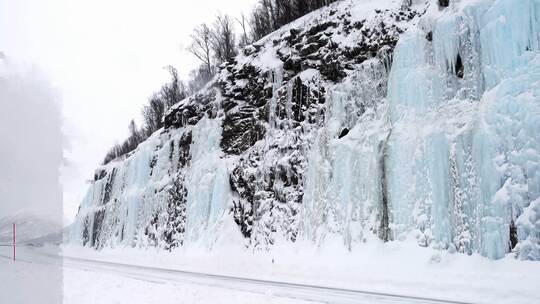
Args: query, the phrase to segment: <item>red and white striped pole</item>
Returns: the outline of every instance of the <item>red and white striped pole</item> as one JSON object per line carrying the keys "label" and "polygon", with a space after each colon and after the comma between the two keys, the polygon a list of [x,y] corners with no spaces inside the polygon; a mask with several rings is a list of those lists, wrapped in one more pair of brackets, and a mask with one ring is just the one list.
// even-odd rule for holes
{"label": "red and white striped pole", "polygon": [[12,227],[13,233],[13,260],[15,263],[16,257],[16,225],[17,224],[13,223],[13,229]]}

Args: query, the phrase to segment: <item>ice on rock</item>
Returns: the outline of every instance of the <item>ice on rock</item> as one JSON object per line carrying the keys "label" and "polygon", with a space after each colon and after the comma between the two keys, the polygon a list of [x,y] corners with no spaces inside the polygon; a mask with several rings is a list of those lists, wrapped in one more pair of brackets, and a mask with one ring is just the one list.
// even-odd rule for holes
{"label": "ice on rock", "polygon": [[[383,239],[403,240],[413,236],[420,245],[471,254],[477,252],[490,258],[500,258],[512,250],[521,258],[538,259],[539,249],[537,200],[539,196],[540,104],[539,46],[538,42],[540,9],[538,1],[496,1],[459,2],[442,11],[431,7],[418,23],[401,36],[395,51],[390,75],[381,78],[388,81],[387,98],[346,82],[329,90],[328,115],[324,129],[320,130],[311,149],[304,201],[304,230],[308,238],[320,243],[329,234],[338,234],[349,248],[356,241],[365,239],[366,231],[376,232]],[[374,98],[378,100],[359,111],[354,106]],[[352,131],[342,139],[335,139],[344,126]],[[356,75],[369,75],[370,81],[377,78],[359,68]],[[352,98],[353,102],[345,98],[353,92],[363,92]],[[386,227],[384,212],[388,212],[388,222]],[[387,227],[389,234],[381,233]]]}
{"label": "ice on rock", "polygon": [[[386,90],[386,70],[383,62],[376,60],[366,62],[351,78],[349,82],[333,87],[327,97],[329,110],[323,129],[318,130],[308,158],[308,164],[303,203],[303,224],[306,237],[323,246],[325,239],[339,236],[347,248],[351,249],[354,243],[365,241],[371,235],[367,232],[379,229],[376,218],[382,216],[382,193],[381,174],[382,151],[388,128],[385,106],[381,102]],[[345,137],[337,138],[343,128],[352,128]]]}
{"label": "ice on rock", "polygon": [[219,233],[218,228],[220,221],[229,209],[230,195],[229,174],[226,161],[220,157],[222,153],[219,147],[219,143],[221,138],[221,125],[219,120],[211,120],[207,118],[203,118],[195,127],[193,133],[193,143],[191,147],[192,155],[191,165],[188,170],[186,184],[188,189],[187,202],[187,233],[186,237],[189,242],[196,242],[200,240],[206,240],[210,246],[213,239],[217,237]]}
{"label": "ice on rock", "polygon": [[429,41],[425,40],[426,33],[417,28],[412,28],[402,36],[396,47],[392,68],[388,81],[388,89],[389,109],[392,121],[393,122],[406,115],[416,114],[421,115],[432,109],[442,99],[440,94],[444,93],[444,82],[439,66],[430,65],[430,52],[428,47]]}
{"label": "ice on rock", "polygon": [[[155,206],[159,206],[164,198],[152,195],[168,177],[164,175],[168,166],[165,162],[156,162],[159,158],[153,158],[154,150],[158,150],[160,154],[168,154],[168,145],[162,146],[159,134],[154,134],[150,139],[141,144],[136,152],[121,163],[113,163],[96,171],[96,179],[82,203],[74,225],[74,233],[72,238],[77,239],[82,237],[81,243],[91,246],[100,247],[110,244],[124,243],[132,245],[143,245],[141,223],[150,216]],[[147,203],[151,200],[152,204]]]}
{"label": "ice on rock", "polygon": [[[490,7],[486,9],[478,20],[482,26],[480,33],[480,42],[482,46],[482,63],[484,66],[486,81],[489,87],[493,87],[507,77],[507,73],[515,71],[529,60],[521,56],[526,52],[537,52],[540,48],[540,3],[535,0],[513,1],[506,1],[498,0],[496,1],[484,1],[488,3],[493,2]],[[471,7],[470,12],[481,7]]]}
{"label": "ice on rock", "polygon": [[[423,18],[432,18],[433,42],[429,43],[420,29],[411,30],[403,36],[397,47],[389,82],[388,97],[392,120],[392,132],[389,145],[389,197],[395,238],[415,228],[421,233],[419,241],[441,248],[457,247],[464,252],[474,251],[491,258],[500,258],[513,249],[510,238],[511,227],[527,206],[538,197],[537,182],[538,151],[540,147],[539,119],[538,36],[539,7],[537,1],[500,1],[479,1],[470,5],[463,2],[461,10],[443,13],[434,17],[428,13]],[[463,79],[457,76],[455,67],[458,56],[462,58],[465,70]],[[518,236],[524,239],[523,233],[518,220]],[[471,114],[465,115],[458,109],[466,107]],[[447,114],[460,113],[459,120]],[[482,92],[482,80],[487,83]],[[480,98],[476,98],[476,91],[480,91]]]}
{"label": "ice on rock", "polygon": [[[130,246],[154,246],[169,248],[185,243],[198,243],[211,246],[222,218],[228,209],[230,191],[227,164],[220,156],[219,142],[221,137],[221,120],[203,118],[193,127],[181,128],[169,133],[157,132],[144,142],[130,155],[124,160],[114,162],[97,170],[95,180],[82,203],[71,232],[71,241],[94,247],[125,245]],[[183,154],[180,150],[188,148],[188,152]]]}
{"label": "ice on rock", "polygon": [[[415,14],[410,11],[394,48],[392,43],[373,51],[362,53],[362,60],[345,66],[341,83],[326,81],[320,67],[310,66],[301,72],[284,69],[279,58],[269,67],[259,61],[274,53],[285,57],[292,51],[284,40],[268,40],[260,54],[239,57],[239,62],[252,62],[255,66],[230,65],[222,74],[232,76],[230,70],[245,76],[235,84],[222,80],[223,92],[234,97],[222,106],[217,95],[218,110],[198,113],[199,105],[183,105],[195,121],[190,125],[183,120],[178,127],[158,131],[125,158],[100,168],[82,204],[72,230],[72,241],[97,248],[117,245],[170,247],[199,243],[211,246],[226,234],[257,248],[268,248],[281,238],[290,243],[304,238],[322,247],[338,240],[350,251],[369,240],[398,241],[405,240],[443,250],[468,254],[478,253],[495,260],[511,253],[522,259],[540,260],[540,2],[536,0],[477,0],[473,1],[451,1],[446,8],[414,1]],[[378,11],[352,4],[355,15],[373,18],[356,24],[367,33],[395,21],[375,19]],[[328,38],[334,46],[355,45],[342,31]],[[249,95],[255,101],[251,104],[237,92],[248,90],[248,85],[265,92]],[[222,136],[235,145],[234,154],[225,154],[220,143]],[[367,34],[357,31],[352,36],[366,42]],[[282,36],[292,37],[288,27]],[[385,6],[395,5],[396,1],[386,1]],[[380,5],[381,1],[373,1],[368,5]]]}

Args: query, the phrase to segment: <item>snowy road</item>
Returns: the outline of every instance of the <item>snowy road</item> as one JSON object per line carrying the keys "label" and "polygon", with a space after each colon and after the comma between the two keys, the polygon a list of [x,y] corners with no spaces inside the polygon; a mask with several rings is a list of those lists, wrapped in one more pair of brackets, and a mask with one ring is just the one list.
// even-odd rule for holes
{"label": "snowy road", "polygon": [[[465,303],[448,300],[425,298],[373,292],[361,290],[344,289],[321,286],[254,279],[205,273],[193,272],[154,267],[143,266],[78,258],[72,257],[59,257],[38,248],[21,248],[19,262],[47,264],[57,265],[61,262],[64,269],[74,269],[86,271],[117,275],[151,284],[158,283],[174,283],[180,285],[185,284],[203,286],[222,289],[259,294],[273,298],[288,299],[290,303],[309,301],[323,303],[446,303]],[[12,258],[7,254],[0,254],[4,258]]]}

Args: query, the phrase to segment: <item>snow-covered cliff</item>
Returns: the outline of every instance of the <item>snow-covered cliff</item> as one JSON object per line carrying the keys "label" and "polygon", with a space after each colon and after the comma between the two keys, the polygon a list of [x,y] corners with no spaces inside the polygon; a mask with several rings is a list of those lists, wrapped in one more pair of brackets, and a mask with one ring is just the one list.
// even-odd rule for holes
{"label": "snow-covered cliff", "polygon": [[425,1],[372,0],[368,1],[340,1],[297,20],[246,49],[201,92],[177,104],[164,118],[166,127],[156,133],[125,158],[98,169],[73,225],[70,241],[93,247],[124,245],[170,249],[177,246],[215,246],[222,243],[266,249],[278,242],[293,244],[299,240],[308,240],[318,247],[339,239],[349,250],[360,250],[363,241],[413,241],[425,246],[500,259],[510,252],[523,259],[540,259],[540,1],[484,0]]}

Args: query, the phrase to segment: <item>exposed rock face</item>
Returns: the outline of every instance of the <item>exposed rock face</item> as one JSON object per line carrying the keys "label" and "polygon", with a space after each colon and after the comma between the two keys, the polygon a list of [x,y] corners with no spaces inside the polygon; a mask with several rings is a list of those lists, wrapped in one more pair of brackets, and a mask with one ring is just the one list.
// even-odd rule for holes
{"label": "exposed rock face", "polygon": [[449,5],[450,0],[438,0],[439,5],[442,7],[448,7]]}
{"label": "exposed rock face", "polygon": [[[332,16],[322,15],[332,20],[324,22],[315,21],[311,26],[303,29],[293,27],[273,37],[271,50],[280,62],[274,69],[265,70],[254,66],[249,62],[243,65],[233,64],[223,70],[220,79],[222,102],[225,116],[221,144],[223,152],[240,156],[232,171],[230,181],[232,190],[238,194],[238,198],[233,200],[233,211],[236,222],[240,225],[243,235],[250,238],[254,246],[267,247],[273,243],[275,234],[291,241],[296,240],[300,227],[299,215],[303,199],[304,175],[307,165],[308,150],[314,139],[314,132],[323,126],[325,119],[327,88],[346,77],[366,60],[372,59],[390,64],[393,49],[407,22],[418,13],[406,8],[402,10],[376,10],[373,19],[368,22],[364,19],[355,20],[348,8]],[[344,44],[333,40],[339,36],[346,37],[351,41]],[[391,20],[397,22],[387,24],[382,20]],[[250,55],[264,51],[260,48]]]}
{"label": "exposed rock face", "polygon": [[[504,75],[499,68],[510,51],[501,55],[481,53],[494,48],[477,35],[491,35],[490,28],[474,28],[482,23],[465,12],[439,11],[438,5],[400,5],[394,1],[380,1],[368,8],[359,3],[340,2],[302,18],[243,50],[233,63],[224,64],[215,79],[199,93],[175,105],[164,117],[165,127],[154,134],[125,159],[96,170],[94,181],[77,217],[72,236],[75,241],[98,248],[120,243],[132,246],[155,246],[166,249],[202,242],[210,246],[233,238],[242,245],[264,250],[281,241],[292,243],[304,238],[321,245],[328,238],[339,238],[348,249],[373,237],[388,241],[414,238],[419,245],[468,253],[478,252],[492,258],[499,258],[511,250],[518,251],[523,258],[540,259],[540,246],[535,237],[534,222],[539,204],[531,201],[540,196],[532,185],[540,178],[535,172],[537,161],[525,162],[512,156],[525,152],[518,143],[491,137],[500,125],[492,118],[486,120],[491,126],[478,126],[475,119],[484,119],[485,112],[477,110],[484,94],[492,94]],[[528,46],[523,52],[539,52],[533,38],[515,44]],[[488,182],[482,174],[494,175],[507,169],[499,178],[500,184]],[[539,136],[523,132],[524,143],[540,142]],[[423,15],[428,9],[435,15],[449,14],[440,20]],[[504,182],[516,172],[529,172],[518,178]],[[531,143],[527,153],[536,155],[538,149]],[[490,154],[488,160],[477,159],[484,152]],[[495,146],[507,156],[495,155]],[[438,1],[441,6],[448,6],[449,1]],[[497,113],[508,116],[503,107]]]}
{"label": "exposed rock face", "polygon": [[189,125],[195,125],[200,119],[206,115],[210,117],[215,116],[216,111],[214,102],[215,98],[215,93],[213,90],[209,90],[198,93],[193,96],[174,106],[164,118],[164,125],[166,129],[171,127],[180,128]]}

